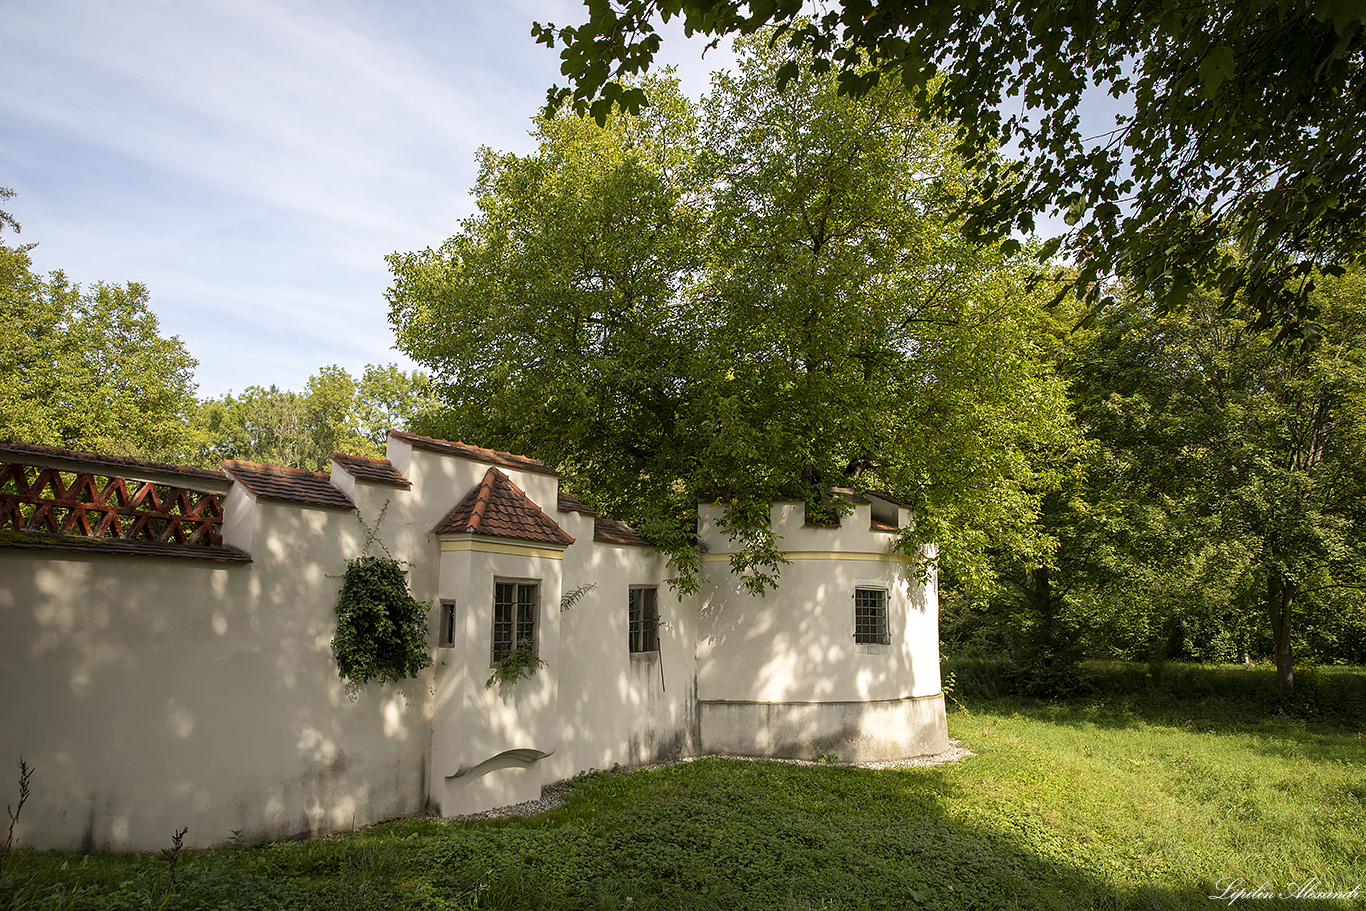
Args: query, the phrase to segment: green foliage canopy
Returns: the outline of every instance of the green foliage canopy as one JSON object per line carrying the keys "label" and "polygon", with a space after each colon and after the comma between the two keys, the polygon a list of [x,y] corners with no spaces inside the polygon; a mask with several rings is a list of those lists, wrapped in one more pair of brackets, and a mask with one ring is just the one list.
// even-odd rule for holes
{"label": "green foliage canopy", "polygon": [[401,371],[396,365],[368,365],[359,379],[334,364],[311,376],[303,392],[251,386],[237,394],[229,394],[202,402],[201,417],[208,440],[197,460],[212,465],[223,459],[238,459],[325,471],[335,451],[368,457],[383,458],[387,429],[406,427],[412,416],[431,406],[430,384],[422,373]]}
{"label": "green foliage canopy", "polygon": [[[850,0],[819,7],[808,19],[804,3],[730,0],[623,0],[588,3],[588,21],[579,26],[534,25],[533,36],[551,48],[559,43],[568,86],[550,88],[548,110],[565,103],[604,122],[614,105],[638,111],[647,98],[631,78],[648,70],[661,44],[654,22],[680,17],[688,35],[749,35],[772,25],[771,39],[812,54],[817,68],[834,74],[841,92],[860,96],[890,82],[904,87],[928,113],[958,124],[958,150],[976,170],[973,194],[961,205],[972,236],[1005,238],[1013,228],[1029,234],[1039,213],[1063,214],[1072,230],[1065,241],[1077,264],[1073,285],[1090,304],[1100,304],[1106,275],[1123,275],[1137,291],[1154,294],[1164,307],[1183,301],[1203,283],[1254,308],[1257,322],[1297,336],[1314,312],[1315,269],[1357,258],[1366,239],[1366,73],[1362,7],[1352,2],[1288,3],[1283,0],[1240,0],[1182,5],[1163,0],[1071,2],[878,3]],[[1133,114],[1094,130],[1080,116],[1086,91],[1102,91],[1133,105]],[[798,76],[795,64],[771,73],[779,88]],[[1017,160],[997,158],[996,149],[1014,146]],[[1060,239],[1039,251],[1045,258],[1060,249]]]}
{"label": "green foliage canopy", "polygon": [[1353,270],[1340,278],[1322,278],[1314,297],[1316,346],[1302,348],[1273,344],[1268,333],[1250,330],[1251,315],[1229,313],[1212,294],[1196,294],[1183,312],[1160,314],[1149,299],[1120,293],[1121,303],[1101,316],[1093,329],[1066,334],[1058,350],[1060,371],[1068,378],[1077,421],[1086,438],[1074,469],[1043,500],[1040,532],[1056,542],[1049,565],[1030,564],[1010,554],[998,554],[998,573],[1006,583],[991,603],[949,597],[945,612],[951,641],[1008,646],[1026,664],[1031,649],[1055,663],[1085,647],[1101,657],[1238,659],[1274,655],[1282,688],[1293,688],[1296,655],[1359,661],[1366,648],[1366,357],[1366,279]]}
{"label": "green foliage canopy", "polygon": [[1319,317],[1312,325],[1318,343],[1301,349],[1274,345],[1266,333],[1251,331],[1248,317],[1227,313],[1207,296],[1197,296],[1186,313],[1161,315],[1135,303],[1106,319],[1088,365],[1094,389],[1109,390],[1086,401],[1081,420],[1131,461],[1134,477],[1192,542],[1204,540],[1193,563],[1229,590],[1232,602],[1254,606],[1272,633],[1282,687],[1293,686],[1295,618],[1326,608],[1331,593],[1366,587],[1366,404],[1366,278],[1354,270],[1339,278],[1321,278],[1313,300]]}
{"label": "green foliage canopy", "polygon": [[[935,540],[968,578],[979,575],[987,546],[1037,547],[1029,519],[1049,476],[1046,453],[1071,445],[1062,386],[1040,359],[1039,301],[1026,290],[1027,262],[967,243],[942,211],[967,180],[949,130],[918,115],[906,95],[883,86],[854,101],[800,56],[757,41],[744,45],[739,73],[721,77],[700,108],[687,102],[668,79],[646,82],[653,103],[638,115],[613,114],[603,127],[568,113],[537,122],[538,151],[528,156],[481,152],[476,213],[440,248],[389,257],[396,280],[389,296],[399,347],[432,371],[450,408],[427,423],[429,432],[531,453],[560,468],[575,490],[670,548],[685,577],[696,558],[691,515],[700,496],[725,505],[725,527],[738,546],[732,566],[762,591],[782,562],[767,523],[770,500],[787,495],[821,507],[829,487],[881,488],[917,507],[918,527],[901,542],[909,551]],[[793,62],[797,72],[786,94],[773,89],[774,73]]]}
{"label": "green foliage canopy", "polygon": [[196,409],[194,371],[196,364],[177,337],[162,337],[157,318],[148,305],[148,290],[140,284],[113,285],[100,282],[83,290],[58,271],[45,278],[34,273],[27,247],[0,245],[0,438],[115,454],[182,462],[191,460],[204,440],[191,419]]}

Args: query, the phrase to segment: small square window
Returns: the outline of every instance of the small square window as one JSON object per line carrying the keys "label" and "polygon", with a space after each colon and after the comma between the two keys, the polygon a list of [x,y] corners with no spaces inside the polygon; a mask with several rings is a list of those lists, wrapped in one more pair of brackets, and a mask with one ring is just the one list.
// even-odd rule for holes
{"label": "small square window", "polygon": [[438,631],[438,646],[444,648],[451,648],[454,644],[455,601],[442,600],[440,604],[440,615]]}
{"label": "small square window", "polygon": [[861,644],[891,644],[887,617],[887,593],[884,589],[864,588],[856,588],[854,617],[855,621],[855,642]]}
{"label": "small square window", "polygon": [[527,645],[534,653],[537,649],[536,634],[536,623],[539,598],[539,584],[534,582],[504,582],[495,582],[492,640],[492,663],[496,663],[517,647]]}
{"label": "small square window", "polygon": [[657,587],[637,587],[629,589],[628,610],[628,629],[629,651],[633,653],[656,652],[658,647]]}

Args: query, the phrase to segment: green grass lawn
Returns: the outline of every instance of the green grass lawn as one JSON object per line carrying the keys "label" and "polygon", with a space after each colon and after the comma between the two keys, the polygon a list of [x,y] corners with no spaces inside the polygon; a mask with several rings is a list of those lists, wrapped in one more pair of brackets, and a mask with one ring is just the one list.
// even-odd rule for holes
{"label": "green grass lawn", "polygon": [[980,667],[963,674],[949,729],[975,756],[937,768],[888,771],[705,758],[655,771],[594,773],[578,779],[565,807],[529,819],[395,822],[328,839],[186,852],[178,860],[176,886],[167,893],[167,859],[157,855],[16,854],[6,858],[0,876],[0,908],[551,908],[580,909],[1225,908],[1208,897],[1227,878],[1279,892],[1316,879],[1319,891],[1362,888],[1356,901],[1243,899],[1235,908],[1366,908],[1366,749],[1359,698],[1366,689],[1362,674],[1327,675],[1319,694],[1285,706],[1265,697],[1261,678],[1240,670],[1168,668],[1146,678],[1146,668],[1095,668],[1093,693],[1053,704],[991,695]]}

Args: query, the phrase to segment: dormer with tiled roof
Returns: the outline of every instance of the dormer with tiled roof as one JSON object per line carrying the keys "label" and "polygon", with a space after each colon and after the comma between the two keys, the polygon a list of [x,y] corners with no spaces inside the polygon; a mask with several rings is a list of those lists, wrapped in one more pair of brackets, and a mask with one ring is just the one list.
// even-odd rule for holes
{"label": "dormer with tiled roof", "polygon": [[471,534],[564,546],[574,543],[574,538],[567,533],[498,468],[490,467],[479,485],[472,489],[435,530],[438,535]]}

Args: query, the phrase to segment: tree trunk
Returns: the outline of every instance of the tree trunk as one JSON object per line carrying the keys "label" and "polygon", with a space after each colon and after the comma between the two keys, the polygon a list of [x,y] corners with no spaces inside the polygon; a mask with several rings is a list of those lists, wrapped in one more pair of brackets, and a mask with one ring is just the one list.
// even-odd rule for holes
{"label": "tree trunk", "polygon": [[1294,596],[1294,585],[1282,578],[1279,572],[1273,570],[1268,579],[1268,607],[1274,633],[1277,680],[1280,693],[1288,694],[1294,691],[1294,663],[1291,639],[1291,614]]}
{"label": "tree trunk", "polygon": [[1038,643],[1044,656],[1044,663],[1050,665],[1057,650],[1055,619],[1053,609],[1053,599],[1050,574],[1047,567],[1043,566],[1031,570],[1034,578],[1033,596],[1036,616],[1040,619],[1040,626]]}

